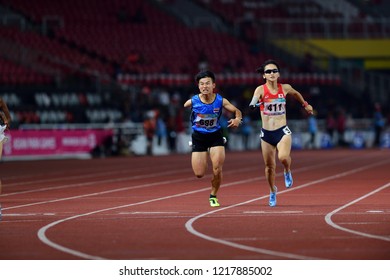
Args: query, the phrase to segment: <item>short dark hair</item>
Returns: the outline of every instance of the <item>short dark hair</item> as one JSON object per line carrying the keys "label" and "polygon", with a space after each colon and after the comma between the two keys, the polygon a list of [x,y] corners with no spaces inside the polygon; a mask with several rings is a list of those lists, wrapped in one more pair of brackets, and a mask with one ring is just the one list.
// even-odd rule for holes
{"label": "short dark hair", "polygon": [[200,79],[204,78],[209,77],[212,79],[213,83],[215,83],[215,75],[212,71],[206,70],[202,70],[204,71],[200,71],[195,77],[195,81],[198,83]]}
{"label": "short dark hair", "polygon": [[270,64],[272,64],[276,65],[280,73],[280,68],[277,62],[271,59],[269,59],[265,61],[260,67],[256,69],[256,72],[259,73],[263,74],[264,72],[265,67]]}

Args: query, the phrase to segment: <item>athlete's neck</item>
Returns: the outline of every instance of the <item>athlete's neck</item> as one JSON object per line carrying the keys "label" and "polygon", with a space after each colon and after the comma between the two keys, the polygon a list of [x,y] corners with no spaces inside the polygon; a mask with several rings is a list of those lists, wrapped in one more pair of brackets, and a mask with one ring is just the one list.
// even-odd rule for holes
{"label": "athlete's neck", "polygon": [[278,89],[278,85],[277,81],[267,81],[266,84],[269,90],[274,91],[276,91]]}
{"label": "athlete's neck", "polygon": [[214,101],[215,97],[215,94],[202,94],[201,92],[200,97],[200,98],[203,102],[207,102],[206,103]]}

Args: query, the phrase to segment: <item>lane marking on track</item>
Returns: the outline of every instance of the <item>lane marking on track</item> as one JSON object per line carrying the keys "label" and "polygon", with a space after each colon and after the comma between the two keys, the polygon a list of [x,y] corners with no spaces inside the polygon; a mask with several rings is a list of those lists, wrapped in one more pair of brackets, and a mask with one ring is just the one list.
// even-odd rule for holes
{"label": "lane marking on track", "polygon": [[[73,216],[55,221],[39,229],[37,233],[39,239],[45,244],[57,250],[85,259],[91,259],[100,260],[105,258],[98,256],[92,255],[66,247],[52,241],[46,236],[47,230],[57,225],[65,222],[71,220],[104,212],[139,205],[150,203],[197,193],[209,190],[211,188],[208,187],[196,190],[169,196],[162,197],[130,204],[103,209]],[[262,253],[273,255],[277,255],[281,254],[281,256],[286,258],[311,259],[316,259],[298,255],[261,249],[256,248],[248,246],[243,247],[239,244],[238,245],[240,249]],[[355,160],[356,159],[346,158],[343,160],[337,159],[329,162],[303,167],[295,170],[294,172],[297,173],[335,164],[335,163],[346,162]],[[260,177],[252,178],[233,182],[222,185],[221,187],[228,187],[252,182],[265,177],[263,176]],[[339,174],[328,177],[332,179],[348,175],[368,168],[372,165],[365,165],[367,166],[342,173],[343,175]],[[294,188],[278,192],[281,193],[291,191],[322,182],[327,180],[320,179]],[[263,199],[268,198],[268,195],[248,201],[230,206],[219,210],[224,210]],[[199,218],[218,211],[217,209],[216,211],[206,212],[205,214],[199,215],[191,219],[184,225],[188,231],[188,226],[192,227],[192,223],[189,223],[189,221],[194,221]],[[236,243],[231,242],[227,244],[227,246],[236,247]],[[222,240],[215,238],[217,243],[226,243]],[[151,184],[146,184],[137,187],[139,188],[144,186],[155,185],[155,183]],[[184,178],[175,181],[189,180],[188,178]],[[381,162],[377,162],[374,166],[381,164]],[[171,183],[166,181],[159,183]],[[92,195],[100,194],[99,192]],[[278,176],[282,176],[280,173]],[[201,233],[200,236],[204,236]]]}
{"label": "lane marking on track", "polygon": [[[100,184],[109,183],[120,182],[128,180],[145,179],[150,178],[157,178],[164,175],[182,174],[186,169],[179,170],[167,171],[144,175],[128,176],[119,178],[102,180],[92,181],[87,182],[83,183],[77,183],[62,185],[55,187],[48,187],[36,189],[17,192],[10,193],[0,194],[0,197],[14,196],[15,195],[26,194],[39,192],[57,190],[66,188],[70,188],[86,186]],[[83,176],[76,176],[64,178],[61,179],[69,179],[90,178],[88,177],[96,178],[96,175],[87,175]],[[56,178],[56,179],[39,180],[34,182],[29,182],[36,184],[36,183],[45,182],[57,181],[62,178]],[[107,174],[112,174],[111,172]]]}
{"label": "lane marking on track", "polygon": [[[63,171],[55,172],[50,172],[50,174],[45,173],[37,174],[35,173],[30,175],[22,176],[21,175],[8,177],[2,178],[6,180],[18,179],[20,180],[24,178],[32,178],[28,181],[25,179],[21,182],[9,183],[5,186],[8,187],[23,186],[33,184],[45,183],[59,181],[71,179],[96,178],[97,174],[101,176],[113,175],[123,173],[127,174],[130,172],[126,169],[118,169],[112,170],[106,171],[108,170],[101,171],[102,167],[98,170],[90,168],[88,169],[82,169],[84,170],[83,174],[77,175],[73,175],[62,177],[57,177],[46,179],[33,179],[33,177],[47,176],[52,177],[58,175],[63,176],[64,172]],[[137,174],[142,174],[145,170],[149,171],[150,170],[149,166],[148,168],[142,167],[144,168],[133,169],[131,170]],[[173,172],[171,171],[161,171],[164,172]],[[155,176],[152,173],[151,176]],[[149,176],[148,174],[144,176]]]}
{"label": "lane marking on track", "polygon": [[[20,205],[13,206],[2,209],[7,210],[25,207],[40,205],[48,203],[52,203],[82,198],[100,195],[117,192],[137,189],[175,183],[193,181],[197,180],[199,179],[191,176],[190,178],[188,177],[174,180],[162,181],[127,187],[112,189],[108,191],[104,191],[81,195],[57,199],[38,202]],[[49,190],[66,188],[70,188],[82,186],[93,185],[100,183],[107,183],[130,180],[131,179],[139,179],[149,177],[158,177],[162,175],[179,173],[182,174],[182,171],[175,170],[177,171],[173,171],[158,173],[154,173],[154,175],[147,176],[141,175],[122,178],[110,179],[92,182],[80,183],[76,184],[72,184],[51,188],[45,188],[41,190]],[[304,167],[300,168],[294,170],[294,173],[297,173],[331,165],[337,163],[354,161],[354,159],[348,158],[333,160],[329,162],[312,165],[308,167]],[[226,174],[234,174],[238,172],[242,173],[248,171],[257,170],[259,167],[253,167],[251,168],[243,168],[236,170],[223,173]],[[264,175],[259,177],[253,177],[246,180],[238,181],[238,184],[252,182],[258,180],[265,179]],[[203,179],[211,178],[211,175],[206,175]],[[283,175],[278,173],[277,177],[281,177]],[[225,184],[220,187],[222,188],[227,186],[229,186]],[[207,188],[203,188],[202,191]],[[29,191],[24,192],[28,193]]]}
{"label": "lane marking on track", "polygon": [[[128,180],[143,179],[149,178],[158,177],[165,175],[183,174],[183,171],[189,171],[188,167],[183,169],[177,169],[168,171],[164,171],[145,175],[127,176],[127,177],[95,181],[82,183],[77,183],[62,185],[54,187],[37,188],[37,189],[23,191],[10,193],[6,193],[0,194],[0,197],[4,197],[18,195],[55,190],[78,187],[107,183],[119,182]],[[46,183],[60,180],[69,179],[91,178],[90,177],[96,178],[96,174],[88,175],[78,175],[67,177],[61,178],[47,179],[37,180],[28,182],[8,184],[6,187],[11,186],[18,186],[28,184]],[[230,171],[224,172],[225,175],[230,174],[234,174],[238,172],[247,172],[255,170],[259,170],[257,166],[255,167],[235,169],[234,171]],[[342,159],[332,161],[338,163],[351,161],[351,158],[344,158]],[[99,175],[107,175],[117,173],[114,171],[105,172],[99,173]],[[294,170],[296,171],[299,170],[303,171],[308,169],[305,167]],[[315,166],[327,165],[330,163],[322,163]],[[120,173],[128,173],[128,170],[121,170]],[[211,178],[211,175],[207,175],[203,178]],[[260,179],[264,177],[259,177]]]}
{"label": "lane marking on track", "polygon": [[[262,254],[285,258],[290,259],[304,259],[302,260],[312,259],[314,260],[319,258],[317,258],[295,254],[284,252],[249,246],[211,236],[198,231],[194,227],[194,223],[199,219],[215,213],[254,202],[261,199],[268,198],[268,195],[262,197],[222,208],[208,212],[202,214],[192,218],[186,222],[185,226],[188,231],[192,234],[206,240],[235,248]],[[382,160],[384,161],[377,162],[347,171],[343,172],[330,176],[300,185],[287,190],[279,191],[277,195],[299,189],[305,188],[309,186],[335,179],[343,177],[372,168],[379,165],[389,162],[389,160]],[[370,237],[368,234],[366,237]]]}
{"label": "lane marking on track", "polygon": [[58,214],[54,213],[11,213],[9,214],[3,214],[2,216],[14,217],[18,217],[35,216],[55,216]]}
{"label": "lane marking on track", "polygon": [[376,224],[374,225],[383,224],[383,222],[382,222],[340,222],[337,224],[342,225],[371,225]]}
{"label": "lane marking on track", "polygon": [[122,215],[139,215],[139,214],[144,215],[148,215],[165,214],[180,214],[180,212],[166,212],[162,211],[158,212],[144,212],[136,211],[134,212],[120,212],[117,214]]}
{"label": "lane marking on track", "polygon": [[[133,206],[145,204],[159,201],[183,196],[197,193],[209,190],[211,188],[207,187],[200,189],[196,190],[169,196],[162,197],[153,199],[130,204],[103,209],[98,210],[86,213],[73,216],[59,220],[53,222],[39,229],[37,233],[38,237],[42,242],[50,247],[69,254],[85,259],[89,259],[100,260],[105,258],[100,256],[96,256],[92,255],[63,246],[50,240],[46,235],[47,230],[61,223],[71,220],[100,213],[118,209],[127,208]],[[334,160],[327,163],[323,163],[315,165],[311,165],[310,167],[303,167],[295,170],[295,173],[310,170],[321,167],[330,165],[341,161],[339,160]],[[264,178],[264,176],[259,176],[261,177],[252,178],[229,183],[221,186],[222,187],[226,187],[248,183]],[[154,183],[152,184],[144,184],[135,187],[139,188],[147,186],[153,186],[158,183]],[[158,182],[161,184],[171,184],[173,181],[165,181],[163,182]],[[186,178],[182,179],[174,180],[175,181],[187,181],[192,179]],[[97,193],[86,195],[84,196],[89,196],[93,195],[102,194],[102,192]],[[80,196],[68,198],[71,199],[79,198]],[[265,196],[258,199],[266,198],[268,196]],[[237,170],[233,171],[237,173]],[[60,200],[66,200],[65,198]],[[281,174],[277,176],[282,176]],[[194,180],[197,178],[193,178]]]}
{"label": "lane marking on track", "polygon": [[303,213],[303,211],[245,211],[242,213],[247,214],[296,214]]}
{"label": "lane marking on track", "polygon": [[[13,206],[5,208],[3,208],[3,210],[7,210],[26,207],[39,205],[52,203],[72,200],[89,197],[96,196],[113,193],[123,191],[132,190],[149,187],[158,186],[169,184],[172,184],[181,182],[185,182],[193,180],[196,180],[196,178],[187,178],[189,177],[175,180],[161,181],[153,183],[148,183],[129,187],[125,187],[98,192],[81,195],[74,196],[57,199],[51,200],[32,203],[20,205]],[[209,189],[210,188],[205,188],[200,190],[202,190]]]}
{"label": "lane marking on track", "polygon": [[386,184],[379,187],[375,190],[348,203],[340,207],[329,213],[325,216],[325,220],[327,224],[339,230],[347,232],[353,234],[369,238],[377,239],[386,241],[390,241],[390,237],[388,236],[383,236],[366,233],[361,231],[353,230],[343,227],[339,225],[332,221],[332,216],[344,209],[358,202],[387,188],[390,187],[390,182]]}

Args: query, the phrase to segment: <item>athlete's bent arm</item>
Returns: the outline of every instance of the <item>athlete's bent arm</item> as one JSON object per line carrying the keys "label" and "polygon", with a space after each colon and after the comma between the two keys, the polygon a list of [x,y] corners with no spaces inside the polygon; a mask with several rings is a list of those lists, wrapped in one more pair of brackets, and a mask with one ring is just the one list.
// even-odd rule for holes
{"label": "athlete's bent arm", "polygon": [[286,93],[287,94],[285,95],[290,94],[297,100],[301,103],[304,108],[309,114],[313,114],[313,110],[312,106],[307,103],[307,101],[305,101],[302,95],[289,84],[283,84],[283,89]]}
{"label": "athlete's bent arm", "polygon": [[191,107],[192,106],[192,102],[190,98],[189,100],[187,100],[184,104],[185,109],[187,107]]}
{"label": "athlete's bent arm", "polygon": [[241,124],[242,120],[242,112],[235,106],[231,103],[225,98],[223,98],[223,107],[227,110],[235,114],[235,118],[228,121],[228,127],[237,127]]}

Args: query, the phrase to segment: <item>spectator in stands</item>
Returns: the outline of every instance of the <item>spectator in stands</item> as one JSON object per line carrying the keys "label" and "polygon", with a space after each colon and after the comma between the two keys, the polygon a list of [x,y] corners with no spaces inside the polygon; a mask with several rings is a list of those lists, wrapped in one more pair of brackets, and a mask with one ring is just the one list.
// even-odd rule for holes
{"label": "spectator in stands", "polygon": [[385,125],[385,119],[382,113],[380,104],[379,103],[375,103],[374,108],[375,106],[374,119],[374,131],[375,135],[374,140],[374,144],[376,147],[380,147],[380,145],[381,135]]}
{"label": "spectator in stands", "polygon": [[334,117],[333,112],[328,112],[326,122],[326,129],[327,133],[329,136],[333,145],[334,134],[336,126],[336,122]]}
{"label": "spectator in stands", "polygon": [[220,121],[223,109],[232,112],[236,116],[228,121],[228,127],[234,128],[239,126],[242,121],[242,112],[226,99],[219,94],[213,92],[216,86],[214,73],[207,70],[198,73],[195,78],[199,89],[199,93],[195,95],[184,103],[185,108],[191,107],[192,139],[192,169],[197,178],[201,178],[205,175],[208,164],[208,155],[210,156],[213,174],[211,182],[211,191],[209,201],[211,207],[216,207],[220,206],[217,198],[217,194],[222,180],[222,170],[225,159],[225,152],[224,141]]}
{"label": "spectator in stands", "polygon": [[309,149],[312,149],[316,147],[315,143],[316,141],[316,137],[318,130],[317,120],[316,116],[317,114],[315,110],[314,109],[313,114],[312,114],[308,116],[308,129],[310,136],[310,138],[306,145]]}
{"label": "spectator in stands", "polygon": [[249,149],[249,138],[252,133],[253,128],[252,127],[251,121],[252,121],[248,111],[248,113],[244,116],[242,125],[241,130],[242,135],[243,139],[244,149],[247,150]]}
{"label": "spectator in stands", "polygon": [[338,113],[336,124],[337,125],[338,141],[338,145],[342,146],[346,146],[347,144],[345,140],[346,121],[346,118],[345,113],[343,109],[340,109]]}
{"label": "spectator in stands", "polygon": [[176,121],[175,116],[171,115],[169,115],[167,119],[167,135],[168,147],[170,152],[176,152],[176,142],[177,138],[176,125]]}
{"label": "spectator in stands", "polygon": [[149,111],[146,115],[146,117],[143,123],[145,136],[147,141],[146,152],[147,155],[152,155],[153,153],[153,139],[155,134],[156,126],[155,116],[154,111]]}
{"label": "spectator in stands", "polygon": [[257,70],[265,80],[265,84],[261,85],[256,88],[249,106],[253,109],[259,106],[262,123],[261,136],[261,147],[266,168],[265,173],[270,189],[269,205],[272,207],[276,206],[276,200],[277,188],[275,184],[276,162],[275,157],[277,151],[279,161],[283,164],[284,169],[285,187],[290,188],[293,183],[291,171],[291,159],[290,155],[292,143],[291,132],[287,125],[286,110],[286,96],[290,94],[301,103],[303,107],[309,114],[313,114],[313,109],[298,91],[295,90],[291,85],[277,83],[280,76],[280,68],[276,62],[272,60],[267,60]]}
{"label": "spectator in stands", "polygon": [[156,128],[157,144],[159,146],[161,146],[163,142],[163,140],[167,138],[167,131],[166,122],[164,116],[161,115],[159,112],[156,118]]}

